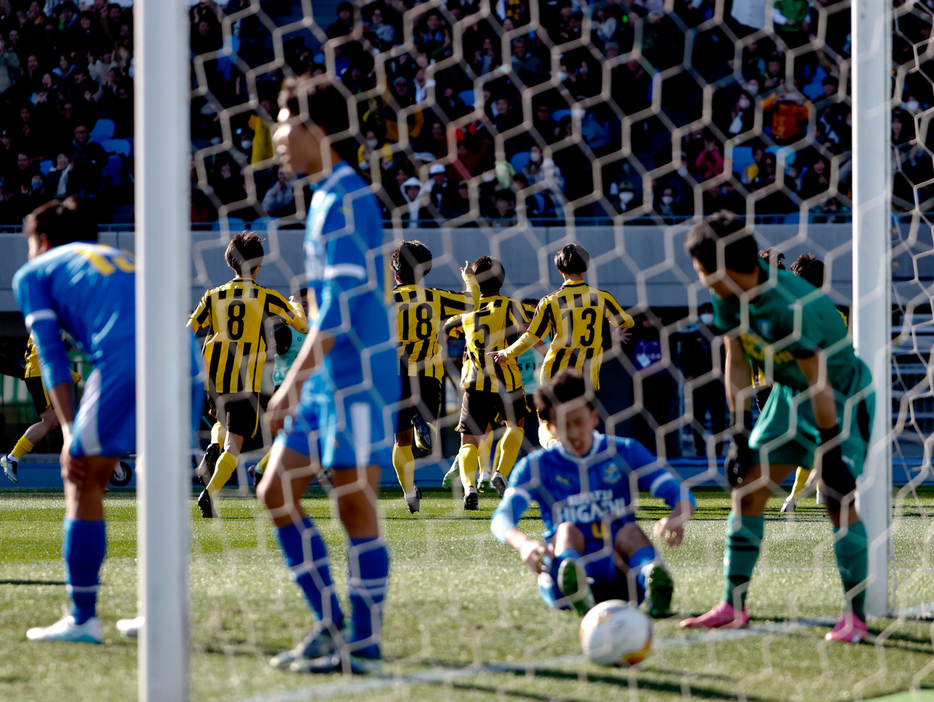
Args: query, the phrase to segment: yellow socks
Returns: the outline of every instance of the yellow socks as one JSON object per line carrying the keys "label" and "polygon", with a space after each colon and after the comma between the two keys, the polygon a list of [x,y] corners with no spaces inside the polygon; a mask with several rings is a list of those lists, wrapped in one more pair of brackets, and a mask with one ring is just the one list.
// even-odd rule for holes
{"label": "yellow socks", "polygon": [[268,464],[269,458],[271,454],[271,450],[266,453],[254,467],[254,471],[256,474],[260,474],[264,473],[266,468]]}
{"label": "yellow socks", "polygon": [[11,453],[14,458],[18,461],[25,455],[29,453],[34,449],[34,445],[24,435],[16,443]]}
{"label": "yellow socks", "polygon": [[490,459],[492,451],[493,440],[494,440],[493,432],[489,432],[483,435],[477,448],[480,471],[481,475],[490,473]]}
{"label": "yellow socks", "polygon": [[495,470],[501,473],[504,478],[508,478],[511,471],[514,466],[522,446],[524,435],[524,429],[517,427],[509,427],[498,443],[496,454]]}
{"label": "yellow socks", "polygon": [[413,450],[411,445],[405,446],[394,445],[392,453],[392,461],[400,486],[407,495],[415,491],[414,476],[414,457]]}
{"label": "yellow socks", "polygon": [[466,444],[461,446],[458,455],[458,461],[461,481],[465,490],[472,488],[476,489],[474,478],[477,468],[479,460],[479,456],[477,447],[471,444]]}
{"label": "yellow socks", "polygon": [[805,489],[807,481],[812,470],[799,466],[796,471],[794,484],[792,488],[791,495],[797,497],[797,495]]}
{"label": "yellow socks", "polygon": [[224,485],[236,469],[238,462],[238,457],[230,453],[225,451],[219,457],[216,464],[214,473],[208,485],[207,489],[209,496],[213,499]]}

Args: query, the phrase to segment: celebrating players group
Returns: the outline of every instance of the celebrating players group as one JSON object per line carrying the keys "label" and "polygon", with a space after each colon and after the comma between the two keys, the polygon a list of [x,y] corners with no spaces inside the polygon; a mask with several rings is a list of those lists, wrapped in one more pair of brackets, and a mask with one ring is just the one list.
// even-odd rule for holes
{"label": "celebrating players group", "polygon": [[[265,252],[257,234],[238,234],[225,251],[235,279],[204,294],[188,325],[205,336],[200,347],[192,335],[193,389],[206,385],[217,422],[200,473],[206,486],[197,503],[205,517],[216,516],[215,497],[236,468],[243,445],[262,434],[258,401],[265,358],[276,353],[276,390],[264,413],[274,443],[256,472],[257,497],[267,510],[289,571],[315,617],[315,626],[300,645],[271,659],[272,666],[300,672],[379,671],[383,604],[389,587],[390,555],[375,510],[383,468],[394,466],[410,512],[419,512],[421,493],[415,484],[415,450],[432,451],[441,414],[443,375],[440,334],[465,339],[461,376],[460,445],[449,479],[460,476],[464,510],[478,509],[478,489],[493,487],[501,497],[490,528],[537,575],[540,594],[548,605],[584,614],[599,601],[624,598],[644,605],[652,617],[672,616],[673,577],[635,518],[639,491],[663,498],[672,510],[653,530],[669,547],[680,544],[696,503],[691,492],[641,443],[603,434],[599,382],[602,360],[618,352],[633,321],[613,296],[586,283],[589,255],[581,244],[565,244],[554,257],[564,284],[538,302],[501,295],[507,272],[502,261],[486,255],[462,268],[465,293],[423,286],[433,255],[421,241],[403,241],[391,252],[392,302],[387,304],[380,208],[369,186],[348,162],[341,135],[349,130],[346,102],[336,89],[288,79],[282,88],[276,146],[284,168],[321,178],[309,208],[304,250],[307,291],[289,300],[255,282]],[[854,504],[855,482],[865,462],[874,407],[870,371],[854,353],[844,322],[828,297],[806,280],[759,258],[755,237],[740,219],[718,214],[693,227],[685,243],[700,280],[712,292],[714,326],[726,349],[725,383],[733,424],[725,470],[734,493],[725,542],[723,598],[710,612],[681,621],[683,627],[745,627],[747,589],[762,543],[766,500],[795,467],[816,468],[835,534],[834,548],[845,593],[844,611],[827,640],[858,643],[866,634],[863,589],[867,574],[867,536]],[[63,549],[71,612],[51,626],[29,629],[29,640],[101,643],[103,636],[96,610],[98,575],[106,550],[103,496],[118,459],[135,450],[135,270],[129,255],[96,242],[96,230],[82,215],[80,203],[52,201],[26,219],[30,258],[13,279],[14,292],[37,352],[52,417],[41,413],[47,432],[60,422],[65,440],[61,456],[66,502]],[[311,481],[325,474],[349,540],[349,608],[335,594],[326,544],[300,502]],[[62,332],[89,357],[93,368],[78,405]],[[771,370],[771,391],[753,422],[753,368],[763,365]],[[517,526],[533,500],[541,507],[544,541],[534,540]],[[14,479],[17,461],[41,436],[36,432],[2,462]],[[118,628],[131,635],[146,623],[140,618],[118,622]],[[199,392],[193,392],[193,416],[201,414]],[[527,436],[533,428],[542,447],[536,450]]]}

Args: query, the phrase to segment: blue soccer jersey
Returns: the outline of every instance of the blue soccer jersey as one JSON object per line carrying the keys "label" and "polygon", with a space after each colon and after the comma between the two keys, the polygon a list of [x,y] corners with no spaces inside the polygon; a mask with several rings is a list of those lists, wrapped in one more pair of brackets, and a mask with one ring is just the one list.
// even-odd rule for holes
{"label": "blue soccer jersey", "polygon": [[553,538],[558,525],[565,522],[573,523],[599,551],[606,534],[605,525],[610,524],[616,528],[635,519],[636,506],[632,497],[641,490],[664,499],[671,508],[684,498],[695,505],[695,498],[643,445],[633,439],[605,436],[594,432],[594,445],[586,456],[576,456],[567,452],[559,441],[550,448],[539,450],[523,458],[511,472],[507,489],[492,519],[491,530],[500,541],[505,542],[506,532],[515,527],[533,499],[540,504],[545,540]]}
{"label": "blue soccer jersey", "polygon": [[[401,393],[396,347],[392,335],[383,252],[384,238],[380,208],[367,183],[346,163],[340,163],[314,193],[308,215],[305,242],[305,265],[309,291],[313,291],[318,310],[309,332],[320,331],[335,339],[318,375],[305,384],[293,431],[320,431],[321,462],[324,466],[338,468],[365,465],[391,465],[392,413]],[[296,438],[294,442],[287,440],[289,447],[301,451],[301,441]],[[321,404],[322,388],[327,388],[328,402]]]}
{"label": "blue soccer jersey", "polygon": [[60,334],[63,329],[78,347],[87,354],[93,366],[74,424],[72,454],[118,457],[135,450],[135,286],[134,263],[130,256],[110,246],[88,243],[74,243],[55,248],[37,257],[20,268],[13,280],[15,297],[38,347],[42,374],[48,387],[73,382],[66,348]]}

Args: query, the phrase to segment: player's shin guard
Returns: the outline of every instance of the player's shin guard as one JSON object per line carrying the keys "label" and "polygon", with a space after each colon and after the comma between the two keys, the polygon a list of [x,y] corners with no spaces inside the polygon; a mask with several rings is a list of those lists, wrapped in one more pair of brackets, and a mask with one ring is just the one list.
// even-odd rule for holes
{"label": "player's shin guard", "polygon": [[65,516],[63,527],[63,551],[67,591],[73,602],[73,614],[76,624],[82,624],[96,616],[96,603],[99,580],[99,571],[106,552],[106,530],[104,521],[93,521],[75,520]]}
{"label": "player's shin guard", "polygon": [[321,536],[307,516],[299,525],[292,524],[274,529],[292,579],[302,590],[310,607],[319,622],[326,624],[331,623],[337,630],[342,627],[344,617],[331,578],[328,554]]}
{"label": "player's shin guard", "polygon": [[524,429],[517,427],[509,427],[499,442],[496,453],[495,470],[502,474],[504,478],[508,478],[511,471],[515,464],[524,439]]}
{"label": "player's shin guard", "polygon": [[868,576],[868,554],[867,547],[868,541],[865,527],[862,522],[856,522],[845,527],[834,528],[834,547],[838,568],[844,588],[846,601],[845,610],[851,609],[856,616],[865,622],[865,588],[863,584]]}
{"label": "player's shin guard", "polygon": [[461,446],[458,455],[458,462],[460,473],[461,482],[465,490],[469,488],[475,488],[475,475],[478,465],[479,457],[477,447],[471,444],[466,444]]}
{"label": "player's shin guard", "polygon": [[207,487],[208,494],[213,499],[224,486],[237,468],[238,458],[232,454],[225,451],[219,457],[216,464],[214,473]]}
{"label": "player's shin guard", "polygon": [[658,555],[653,546],[646,546],[636,551],[628,560],[629,572],[634,575],[638,591],[637,600],[641,603],[644,598],[646,590],[646,577],[647,569],[644,567],[658,559]]}
{"label": "player's shin guard", "polygon": [[226,436],[226,429],[221,423],[217,422],[212,426],[211,433],[211,443],[223,446]]}
{"label": "player's shin guard", "polygon": [[406,494],[412,493],[415,489],[414,476],[414,456],[412,446],[404,446],[394,445],[392,453],[392,462],[400,485]]}
{"label": "player's shin guard", "polygon": [[356,645],[352,646],[352,654],[366,658],[380,658],[380,647],[383,603],[388,585],[389,565],[389,555],[384,540],[380,537],[373,539],[351,539],[348,555],[349,578],[348,589],[351,605],[351,615],[353,627],[351,642]]}
{"label": "player's shin guard", "polygon": [[22,457],[31,452],[34,448],[33,444],[24,434],[17,442],[12,450],[11,455],[18,461],[22,459]]}
{"label": "player's shin guard", "polygon": [[759,555],[764,531],[764,516],[743,516],[731,513],[728,519],[728,525],[724,556],[724,587],[723,600],[740,612],[744,609],[749,583]]}

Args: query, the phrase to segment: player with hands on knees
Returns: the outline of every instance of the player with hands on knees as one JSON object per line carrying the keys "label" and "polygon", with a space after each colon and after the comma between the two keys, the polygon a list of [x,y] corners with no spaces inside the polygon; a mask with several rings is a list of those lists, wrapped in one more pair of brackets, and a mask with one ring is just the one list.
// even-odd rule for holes
{"label": "player with hands on knees", "polygon": [[[709,612],[680,622],[686,628],[737,628],[747,625],[746,597],[764,534],[764,507],[776,488],[799,466],[816,465],[834,531],[834,550],[845,593],[845,607],[837,625],[824,637],[830,641],[858,643],[866,636],[864,583],[868,577],[867,535],[855,507],[856,479],[862,472],[868,451],[874,406],[872,376],[866,364],[855,355],[845,324],[830,298],[805,280],[758,259],[756,240],[741,221],[725,211],[709,218],[689,232],[685,245],[700,279],[713,293],[714,325],[723,335],[727,352],[725,383],[730,410],[742,423],[727,461],[727,476],[733,488],[733,506],[728,522],[724,559],[725,580],[722,601]],[[751,432],[751,360],[771,369],[773,387]]]}

